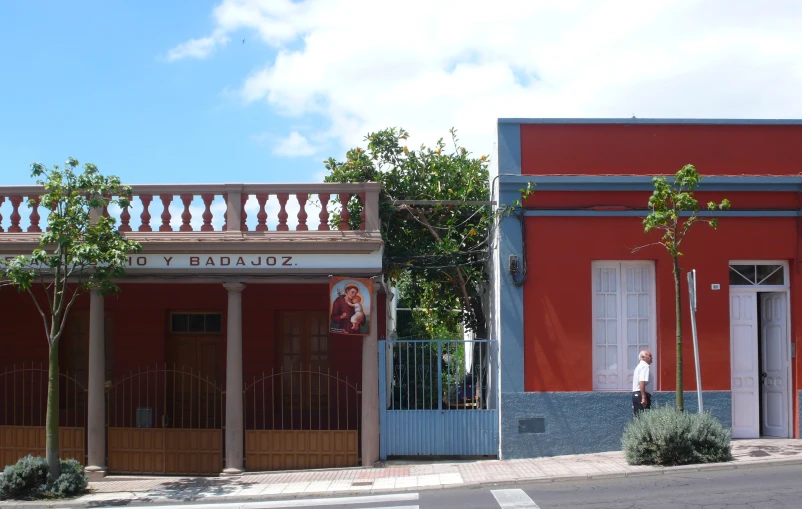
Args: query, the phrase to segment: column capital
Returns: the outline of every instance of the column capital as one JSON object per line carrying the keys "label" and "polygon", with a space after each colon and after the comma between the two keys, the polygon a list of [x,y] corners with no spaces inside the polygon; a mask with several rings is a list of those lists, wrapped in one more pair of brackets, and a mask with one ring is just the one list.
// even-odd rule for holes
{"label": "column capital", "polygon": [[228,283],[222,283],[223,287],[230,293],[241,293],[246,287],[245,283],[233,282]]}

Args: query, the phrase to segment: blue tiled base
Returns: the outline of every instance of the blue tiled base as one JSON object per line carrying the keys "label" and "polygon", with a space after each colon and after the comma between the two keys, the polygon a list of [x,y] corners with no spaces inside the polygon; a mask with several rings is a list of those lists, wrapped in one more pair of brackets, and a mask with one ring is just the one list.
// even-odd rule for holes
{"label": "blue tiled base", "polygon": [[[501,455],[503,459],[527,458],[612,451],[621,450],[620,440],[626,425],[632,417],[631,392],[550,392],[546,393],[503,393],[501,405]],[[704,391],[705,411],[709,411],[727,428],[731,428],[731,391]],[[519,419],[545,419],[545,433],[521,433],[519,429]],[[675,392],[655,392],[652,403],[661,405],[674,404]],[[694,413],[697,409],[697,393],[685,391],[684,395],[685,409]]]}

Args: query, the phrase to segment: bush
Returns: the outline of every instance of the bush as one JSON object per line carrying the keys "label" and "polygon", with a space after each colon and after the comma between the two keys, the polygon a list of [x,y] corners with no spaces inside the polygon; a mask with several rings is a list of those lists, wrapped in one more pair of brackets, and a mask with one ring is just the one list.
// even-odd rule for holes
{"label": "bush", "polygon": [[18,499],[26,499],[39,498],[46,486],[48,468],[45,459],[29,455],[18,460],[16,464],[7,466],[0,477],[0,501],[11,498]]}
{"label": "bush", "polygon": [[7,466],[0,477],[0,500],[11,499],[31,499],[60,497],[77,495],[86,491],[88,484],[88,480],[83,467],[79,462],[73,459],[60,460],[61,474],[51,487],[47,487],[47,478],[48,468],[45,458],[29,456],[20,459],[16,464]]}
{"label": "bush", "polygon": [[642,412],[628,424],[622,437],[622,448],[629,465],[660,465],[664,466],[731,461],[730,431],[726,429],[708,412],[701,414],[677,412],[673,407],[665,406]]}
{"label": "bush", "polygon": [[88,479],[83,467],[77,460],[74,459],[60,460],[61,470],[61,474],[55,481],[50,491],[55,495],[60,496],[70,496],[83,493],[88,488]]}

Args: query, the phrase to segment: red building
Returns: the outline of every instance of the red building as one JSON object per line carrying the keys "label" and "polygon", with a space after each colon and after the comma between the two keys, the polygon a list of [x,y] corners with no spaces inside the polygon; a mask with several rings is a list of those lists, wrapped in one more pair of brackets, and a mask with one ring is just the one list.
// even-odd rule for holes
{"label": "red building", "polygon": [[[496,335],[501,343],[501,453],[505,458],[577,453],[619,449],[621,432],[631,415],[631,380],[639,349],[650,348],[654,353],[651,388],[659,404],[673,403],[676,377],[674,284],[670,256],[657,243],[659,234],[645,235],[642,220],[647,215],[653,175],[673,176],[684,164],[694,164],[704,178],[696,196],[701,204],[729,199],[733,209],[718,213],[718,230],[697,223],[682,246],[682,270],[696,269],[698,297],[697,320],[704,405],[739,437],[779,436],[799,438],[800,391],[799,362],[795,349],[802,321],[801,295],[802,199],[802,121],[593,120],[504,120],[499,120],[499,203],[511,204],[527,181],[537,184],[519,216],[502,220],[495,269]],[[696,387],[687,283],[682,273],[685,409],[696,411]],[[519,257],[518,271],[510,270],[510,256]]]}
{"label": "red building", "polygon": [[[368,278],[381,273],[382,242],[378,226],[378,184],[324,184],[270,185],[228,184],[218,185],[135,186],[132,210],[111,211],[125,235],[141,242],[143,251],[130,257],[125,279],[118,282],[121,292],[116,296],[83,295],[72,310],[59,349],[61,376],[60,415],[62,456],[79,458],[90,470],[143,474],[195,474],[370,464],[378,459],[378,338],[384,335],[386,313],[383,288],[376,282],[371,295],[372,334],[366,337],[330,333],[329,275]],[[30,297],[8,286],[0,288],[0,464],[10,464],[25,453],[43,454],[48,349],[39,315]],[[38,187],[0,187],[0,257],[31,253],[47,219],[37,217],[44,209],[28,209],[23,200],[42,193]],[[345,203],[354,195],[364,204],[360,230],[350,230],[347,208],[338,226],[329,226],[329,207],[314,206],[337,196]]]}

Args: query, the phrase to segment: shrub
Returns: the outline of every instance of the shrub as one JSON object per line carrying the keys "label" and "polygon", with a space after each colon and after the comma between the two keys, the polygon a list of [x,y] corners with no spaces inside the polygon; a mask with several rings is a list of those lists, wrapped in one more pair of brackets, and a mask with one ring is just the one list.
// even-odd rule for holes
{"label": "shrub", "polygon": [[47,478],[48,468],[45,458],[29,456],[20,459],[16,464],[7,466],[0,477],[0,500],[11,499],[30,499],[60,497],[78,495],[87,490],[88,480],[83,467],[79,462],[73,459],[60,460],[61,474],[51,487],[47,487]]}
{"label": "shrub", "polygon": [[642,412],[628,424],[622,437],[622,446],[627,462],[632,465],[663,465],[663,466],[731,461],[730,431],[726,429],[708,412],[701,414],[677,412],[673,407],[665,406]]}
{"label": "shrub", "polygon": [[18,460],[16,464],[7,466],[0,477],[0,499],[27,499],[38,498],[42,496],[42,492],[46,489],[46,484],[48,468],[45,459],[29,455]]}
{"label": "shrub", "polygon": [[60,460],[61,470],[61,474],[55,481],[50,491],[57,496],[70,496],[83,493],[88,488],[88,479],[83,467],[77,460],[74,459]]}

